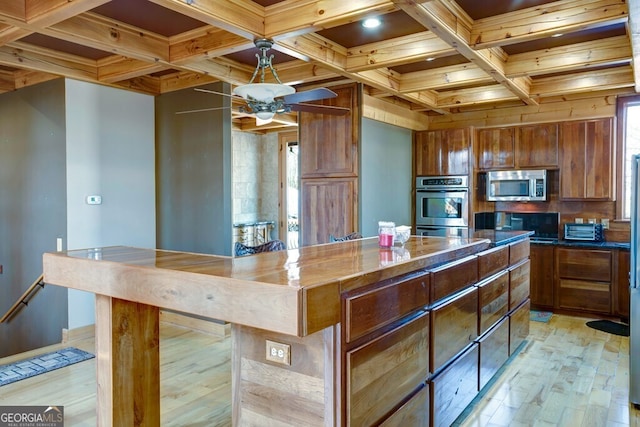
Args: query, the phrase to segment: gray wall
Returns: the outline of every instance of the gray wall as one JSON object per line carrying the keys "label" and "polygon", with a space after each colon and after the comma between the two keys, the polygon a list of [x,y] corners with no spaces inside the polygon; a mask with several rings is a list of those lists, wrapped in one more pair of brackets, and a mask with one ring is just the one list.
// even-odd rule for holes
{"label": "gray wall", "polygon": [[[204,93],[188,89],[156,96],[157,216],[157,248],[204,253],[231,255],[232,226],[231,211],[231,114],[230,108],[187,114],[175,114],[180,111],[216,107],[230,107],[230,97]],[[229,84],[217,83],[205,87],[215,91],[230,93]]]}
{"label": "gray wall", "polygon": [[[74,249],[120,245],[156,248],[155,197],[155,170],[154,97],[129,91],[66,79],[67,209],[68,249]],[[90,325],[95,323],[95,306],[93,294],[69,289],[69,329]],[[90,195],[102,196],[102,205],[88,205],[85,198]]]}
{"label": "gray wall", "polygon": [[[42,252],[56,251],[56,238],[66,238],[66,197],[64,79],[59,79],[0,95],[0,262],[3,266],[3,272],[0,276],[0,316],[2,316],[36,278],[42,273]],[[59,342],[62,328],[67,327],[67,289],[55,286],[46,286],[11,323],[0,324],[0,357]]]}
{"label": "gray wall", "polygon": [[410,225],[411,218],[412,164],[412,131],[369,119],[363,118],[360,151],[360,231],[366,237],[378,235],[377,225],[379,220],[393,221],[398,225]]}

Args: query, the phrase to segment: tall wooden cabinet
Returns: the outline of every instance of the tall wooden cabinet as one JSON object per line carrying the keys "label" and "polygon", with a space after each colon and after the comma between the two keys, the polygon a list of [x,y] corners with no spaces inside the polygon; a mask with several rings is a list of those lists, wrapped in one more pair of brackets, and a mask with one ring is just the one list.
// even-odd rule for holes
{"label": "tall wooden cabinet", "polygon": [[560,158],[560,199],[565,200],[615,200],[614,179],[614,146],[612,118],[604,119],[561,123],[562,154]]}
{"label": "tall wooden cabinet", "polygon": [[426,131],[416,132],[415,137],[415,154],[416,176],[422,176],[457,175],[467,175],[469,172],[469,131],[466,127],[461,129],[453,129]]}
{"label": "tall wooden cabinet", "polygon": [[554,304],[554,245],[541,245],[533,244],[530,249],[531,268],[530,279],[531,288],[530,291],[531,304],[536,308],[553,308]]}

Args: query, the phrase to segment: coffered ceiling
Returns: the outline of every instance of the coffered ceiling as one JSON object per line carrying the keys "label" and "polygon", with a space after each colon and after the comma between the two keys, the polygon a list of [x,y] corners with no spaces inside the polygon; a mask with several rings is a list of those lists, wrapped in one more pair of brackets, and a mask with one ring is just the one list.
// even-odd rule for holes
{"label": "coffered ceiling", "polygon": [[[275,40],[273,62],[283,83],[302,87],[352,81],[362,82],[366,94],[428,116],[517,105],[538,105],[549,97],[626,88],[633,91],[640,79],[633,67],[634,46],[640,30],[634,32],[639,6],[620,0],[319,0],[3,0],[0,4],[0,91],[9,91],[62,76],[156,95],[222,80],[236,86],[249,82],[256,64],[254,39],[266,37]],[[377,15],[383,24],[377,29],[364,29],[362,19]],[[236,124],[247,129],[254,126],[253,119],[234,113]],[[295,117],[277,117],[275,126],[295,125]]]}

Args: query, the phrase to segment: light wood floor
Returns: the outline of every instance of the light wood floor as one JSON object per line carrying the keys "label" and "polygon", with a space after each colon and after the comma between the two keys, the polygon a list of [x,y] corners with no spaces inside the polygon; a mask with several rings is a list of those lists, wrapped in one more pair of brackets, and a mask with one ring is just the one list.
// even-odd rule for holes
{"label": "light wood floor", "polygon": [[[531,332],[525,347],[512,361],[499,378],[494,382],[460,425],[489,427],[498,426],[640,426],[640,412],[628,404],[628,339],[597,331],[584,325],[590,319],[554,315],[549,323],[531,322]],[[230,340],[163,324],[161,330],[162,426],[229,426],[231,390],[230,377]],[[64,405],[66,426],[95,426],[95,359],[25,380],[0,387],[0,405]],[[1,364],[67,346],[58,345],[0,360]],[[93,351],[93,340],[82,340],[70,344],[87,351]]]}

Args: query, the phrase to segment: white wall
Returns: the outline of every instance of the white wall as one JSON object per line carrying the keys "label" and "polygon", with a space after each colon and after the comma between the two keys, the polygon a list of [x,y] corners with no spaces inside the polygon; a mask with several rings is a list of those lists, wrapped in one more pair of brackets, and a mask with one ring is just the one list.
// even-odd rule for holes
{"label": "white wall", "polygon": [[[155,150],[154,97],[88,83],[66,79],[66,115],[67,212],[67,249],[77,249],[118,245],[124,245],[151,248],[156,248],[155,191]],[[94,294],[69,289],[68,298],[69,330],[95,323]],[[102,205],[88,205],[85,198],[90,195],[102,196]]]}

